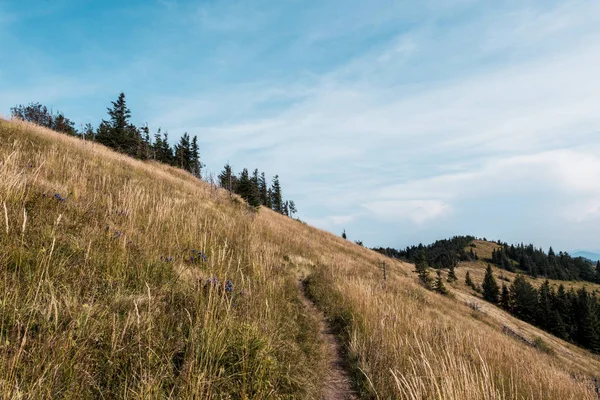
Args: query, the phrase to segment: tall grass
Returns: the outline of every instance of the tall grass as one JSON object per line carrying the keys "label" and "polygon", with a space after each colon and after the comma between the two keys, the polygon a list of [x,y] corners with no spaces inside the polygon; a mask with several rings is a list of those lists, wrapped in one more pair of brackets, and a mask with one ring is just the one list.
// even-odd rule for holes
{"label": "tall grass", "polygon": [[143,163],[27,124],[0,121],[0,198],[3,228],[0,237],[0,391],[5,398],[206,398],[318,398],[321,362],[314,323],[301,307],[294,278],[277,270],[273,260],[253,250],[253,213],[244,206],[217,196],[188,174],[166,166]]}
{"label": "tall grass", "polygon": [[552,341],[541,331],[528,327],[548,345],[551,351],[541,351],[502,333],[503,323],[526,325],[488,307],[476,312],[466,305],[461,287],[454,285],[451,298],[428,292],[416,283],[410,265],[388,261],[387,278],[384,286],[380,266],[382,256],[347,241],[265,209],[253,214],[244,204],[172,167],[137,161],[90,144],[23,123],[0,121],[0,391],[4,398],[318,398],[327,366],[319,350],[318,325],[300,303],[296,279],[309,277],[309,292],[337,329],[356,383],[365,398],[394,399],[597,399],[590,376],[600,372],[599,359],[560,340]]}

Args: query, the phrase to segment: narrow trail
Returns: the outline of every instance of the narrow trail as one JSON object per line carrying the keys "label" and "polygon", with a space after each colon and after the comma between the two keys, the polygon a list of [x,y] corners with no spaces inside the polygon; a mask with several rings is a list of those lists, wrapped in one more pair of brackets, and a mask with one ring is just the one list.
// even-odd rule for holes
{"label": "narrow trail", "polygon": [[299,279],[298,284],[302,301],[310,314],[314,315],[319,324],[319,334],[323,341],[322,351],[327,361],[327,370],[325,378],[325,385],[321,396],[321,400],[357,400],[358,398],[352,388],[349,375],[345,369],[342,353],[342,347],[337,338],[328,324],[324,315],[306,295],[303,282]]}

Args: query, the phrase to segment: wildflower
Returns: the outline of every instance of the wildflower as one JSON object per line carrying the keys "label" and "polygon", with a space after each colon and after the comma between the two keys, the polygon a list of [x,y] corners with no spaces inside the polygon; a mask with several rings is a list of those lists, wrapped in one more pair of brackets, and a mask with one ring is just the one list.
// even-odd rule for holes
{"label": "wildflower", "polygon": [[225,286],[225,291],[231,293],[233,291],[234,287],[232,281],[228,280],[227,279]]}
{"label": "wildflower", "polygon": [[60,202],[65,202],[66,200],[66,198],[63,198],[59,193],[55,193],[53,197],[59,201]]}
{"label": "wildflower", "polygon": [[208,261],[207,260],[207,256],[202,252],[195,249],[192,249],[191,251],[192,255],[189,259],[190,262],[194,262],[198,260],[202,260],[204,262]]}

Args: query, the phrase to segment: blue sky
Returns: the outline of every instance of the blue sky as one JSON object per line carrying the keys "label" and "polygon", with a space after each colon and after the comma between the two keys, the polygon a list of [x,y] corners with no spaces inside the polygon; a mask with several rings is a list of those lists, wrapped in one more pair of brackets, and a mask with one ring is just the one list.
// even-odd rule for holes
{"label": "blue sky", "polygon": [[174,140],[185,131],[198,136],[207,172],[217,173],[228,160],[237,171],[246,166],[281,175],[285,197],[296,200],[302,220],[338,234],[345,228],[350,238],[363,240],[366,244],[399,247],[463,233],[558,248],[600,250],[600,4],[597,0],[553,1],[494,1],[456,0],[220,1],[146,0],[142,1],[0,0],[0,114],[7,115],[14,104],[38,101],[59,110],[77,122],[97,124],[104,116],[106,105],[124,90],[136,123],[165,128]]}

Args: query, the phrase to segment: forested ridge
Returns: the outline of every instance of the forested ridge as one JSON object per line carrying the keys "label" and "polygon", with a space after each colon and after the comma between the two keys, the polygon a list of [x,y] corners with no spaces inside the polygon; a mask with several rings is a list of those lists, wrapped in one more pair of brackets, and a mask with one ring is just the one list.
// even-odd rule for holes
{"label": "forested ridge", "polygon": [[[574,280],[600,283],[600,261],[594,265],[591,261],[581,257],[572,257],[566,252],[555,253],[551,247],[547,253],[531,244],[511,245],[498,241],[490,259],[480,260],[488,263],[484,279],[480,284],[474,282],[469,272],[466,273],[465,284],[487,301],[497,305],[522,320],[537,326],[562,339],[569,341],[596,353],[600,353],[600,300],[597,291],[590,291],[584,287],[577,290],[572,288],[568,290],[561,284],[556,288],[550,285],[549,279],[568,281]],[[439,270],[448,269],[447,282],[456,281],[455,268],[459,267],[459,262],[479,260],[478,254],[474,250],[476,246],[474,236],[457,236],[449,239],[439,240],[429,245],[409,246],[402,250],[387,248],[375,248],[374,250],[391,257],[401,259],[415,264],[415,270],[421,283],[427,288],[442,294],[448,294]],[[501,287],[497,282],[492,269],[491,264],[517,274],[513,281],[504,276]],[[533,278],[541,276],[547,278],[539,288],[534,287],[524,276],[529,275]],[[436,268],[437,276],[436,280],[430,277],[428,267]]]}
{"label": "forested ridge", "polygon": [[[191,137],[186,131],[175,145],[171,146],[168,132],[159,129],[152,135],[147,124],[138,127],[131,122],[131,111],[128,107],[124,93],[120,93],[116,101],[111,101],[111,107],[107,108],[108,119],[103,119],[96,129],[89,122],[77,130],[74,122],[59,111],[54,112],[40,103],[31,103],[27,105],[17,105],[10,110],[12,117],[89,141],[96,142],[140,160],[153,160],[188,171],[199,179],[203,179],[202,169],[206,166],[201,160],[197,135]],[[257,168],[250,174],[248,168],[244,168],[237,176],[228,162],[219,176],[216,183],[230,192],[240,195],[251,207],[265,206],[284,215],[292,217],[297,211],[294,200],[284,200],[279,176],[275,175],[269,183],[264,172],[259,172]],[[212,175],[204,179],[213,180]]]}

